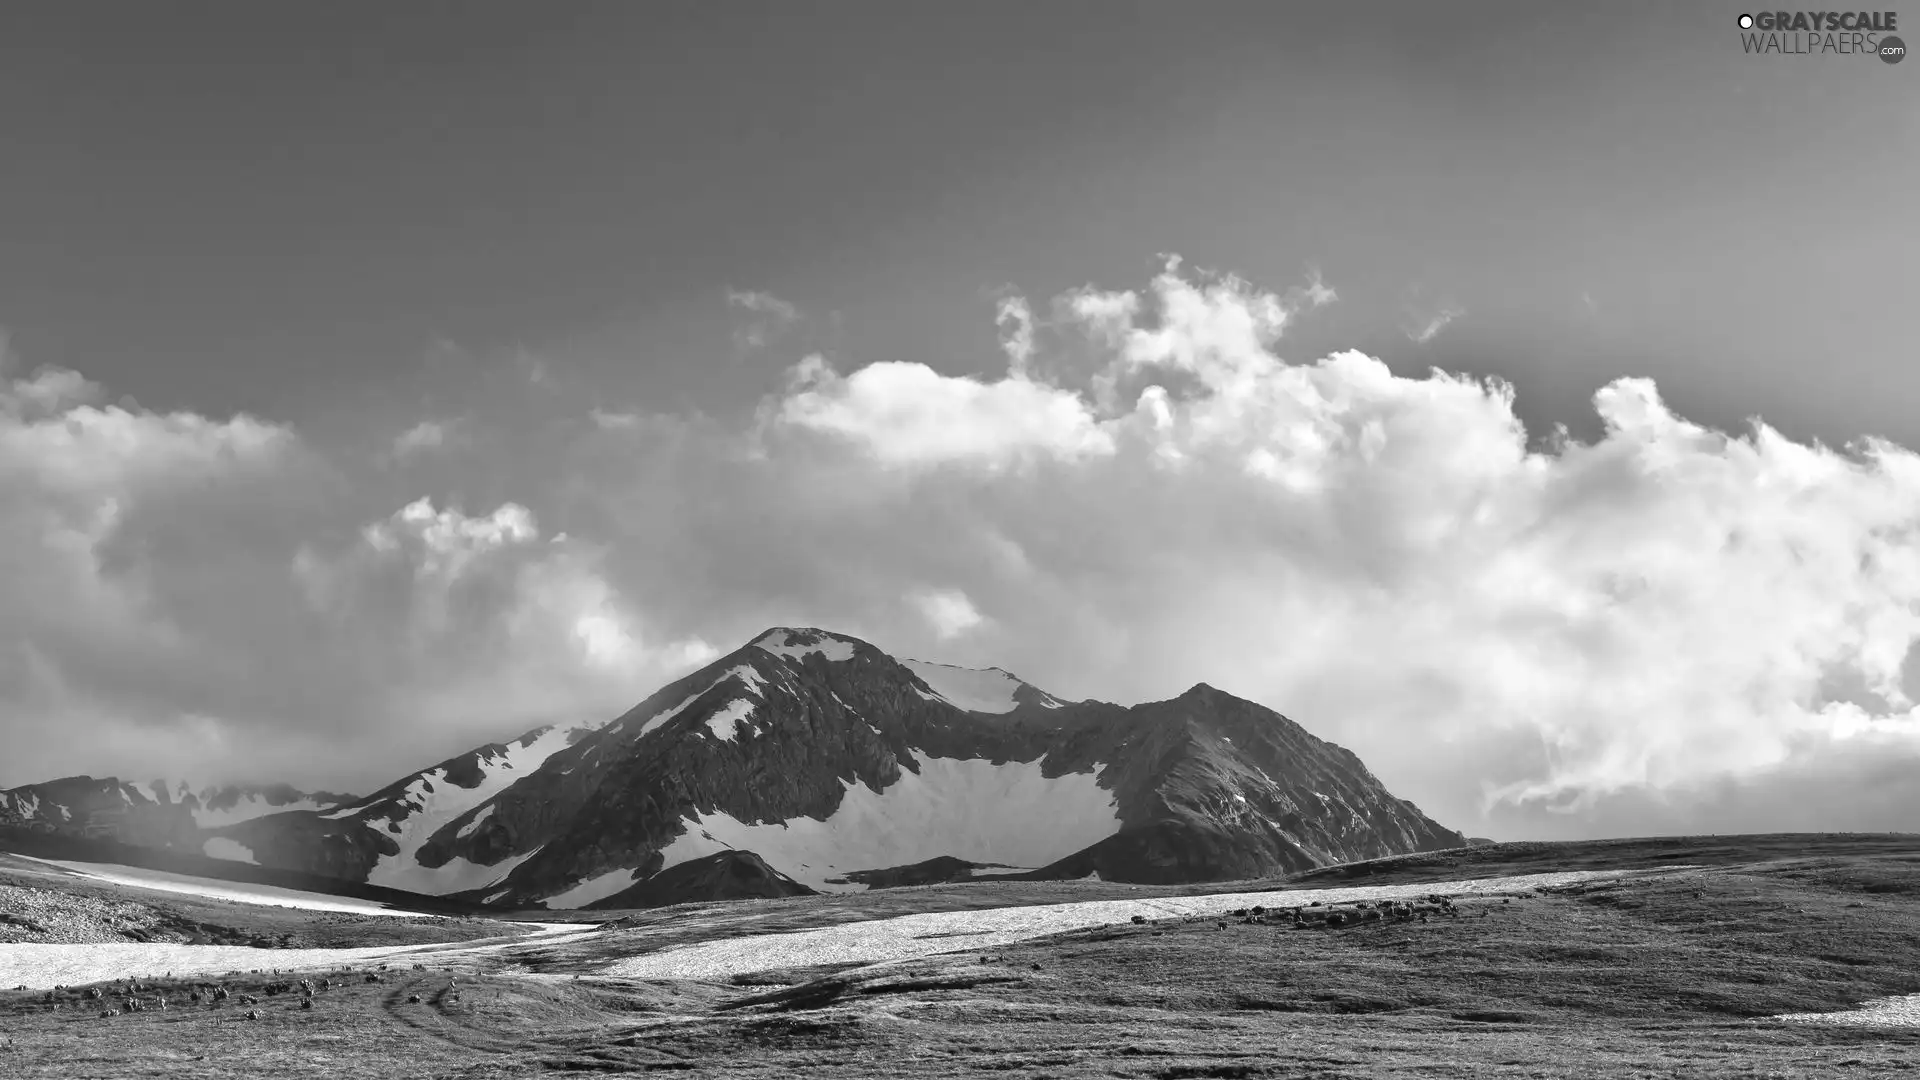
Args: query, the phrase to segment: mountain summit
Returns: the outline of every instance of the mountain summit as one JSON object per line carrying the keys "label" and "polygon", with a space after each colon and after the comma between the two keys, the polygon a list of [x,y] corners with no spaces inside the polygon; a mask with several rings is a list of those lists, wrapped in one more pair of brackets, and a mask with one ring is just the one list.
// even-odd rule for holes
{"label": "mountain summit", "polygon": [[772,896],[988,877],[1083,878],[1158,883],[1244,878],[1467,843],[1386,790],[1353,753],[1315,737],[1281,714],[1200,683],[1173,700],[1131,706],[1062,700],[999,668],[975,669],[891,657],[863,640],[818,629],[779,627],[657,692],[628,712],[596,727],[544,728],[449,759],[357,800],[255,816],[200,829],[204,852],[505,907],[626,907],[751,895]]}

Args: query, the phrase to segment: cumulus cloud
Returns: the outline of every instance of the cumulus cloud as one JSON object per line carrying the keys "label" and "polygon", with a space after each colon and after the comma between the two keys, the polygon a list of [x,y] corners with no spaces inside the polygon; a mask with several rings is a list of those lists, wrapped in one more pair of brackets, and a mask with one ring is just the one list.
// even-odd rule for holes
{"label": "cumulus cloud", "polygon": [[542,531],[532,510],[511,501],[472,516],[424,497],[356,527],[361,486],[285,425],[244,415],[222,418],[101,403],[102,389],[70,370],[0,375],[0,745],[0,787],[70,773],[265,778],[365,786],[397,760],[421,762],[542,723],[603,719],[714,652],[695,636],[661,634],[601,572],[604,547]]}
{"label": "cumulus cloud", "polygon": [[1113,444],[1077,395],[1016,375],[990,382],[942,376],[923,363],[875,362],[844,378],[818,354],[806,358],[793,372],[793,388],[775,414],[779,423],[837,435],[865,449],[879,464],[909,466],[964,461],[997,468],[1037,454],[1076,457],[1111,453]]}
{"label": "cumulus cloud", "polygon": [[[1795,443],[1759,421],[1739,435],[1709,430],[1675,415],[1647,380],[1620,379],[1594,396],[1605,437],[1531,453],[1508,385],[1442,372],[1406,379],[1358,352],[1291,364],[1276,351],[1289,320],[1311,305],[1311,289],[1276,295],[1227,275],[1184,276],[1173,262],[1147,295],[1082,289],[1055,304],[1107,358],[1083,390],[1037,382],[1017,303],[1008,373],[993,381],[942,375],[917,363],[879,362],[841,376],[816,358],[801,365],[774,414],[791,443],[836,445],[872,471],[861,521],[866,546],[915,554],[861,563],[877,573],[940,571],[996,611],[997,656],[1105,697],[1171,695],[1200,678],[1273,704],[1356,748],[1402,784],[1459,812],[1584,811],[1637,793],[1707,798],[1716,785],[1770,775],[1864,740],[1912,749],[1920,724],[1902,674],[1920,625],[1920,457],[1874,439],[1844,450]],[[1830,696],[1840,683],[1861,688],[1851,700]]]}
{"label": "cumulus cloud", "polygon": [[[1649,381],[1620,378],[1593,396],[1602,435],[1533,449],[1507,384],[1438,370],[1410,378],[1361,353],[1285,357],[1288,328],[1335,298],[1323,281],[1275,289],[1170,263],[1142,289],[1079,288],[1041,304],[1003,295],[996,311],[1007,369],[990,377],[943,374],[914,356],[865,364],[808,356],[748,420],[590,409],[583,396],[563,442],[542,412],[542,443],[490,440],[471,467],[499,493],[475,505],[403,492],[371,511],[168,517],[165,548],[121,543],[183,492],[234,491],[236,507],[310,485],[264,485],[302,449],[293,433],[263,421],[115,412],[70,373],[16,378],[0,407],[1,609],[33,612],[25,631],[0,628],[0,687],[85,731],[127,711],[125,688],[163,686],[179,717],[215,717],[229,741],[247,739],[236,701],[276,716],[353,715],[349,729],[426,761],[540,718],[617,712],[681,669],[770,625],[813,624],[856,633],[900,654],[1007,668],[1059,695],[1125,701],[1172,697],[1200,680],[1270,705],[1358,753],[1390,787],[1449,824],[1493,836],[1822,827],[1890,828],[1920,806],[1897,778],[1920,761],[1920,456],[1877,439],[1839,448],[1796,442],[1764,423],[1718,432],[1678,416]],[[191,565],[208,519],[249,538],[245,599],[194,608],[190,594],[234,563],[229,545],[186,577],[152,571]],[[193,688],[230,684],[256,691],[213,698]]]}
{"label": "cumulus cloud", "polygon": [[[0,364],[0,613],[0,740],[21,767],[74,759],[73,747],[125,749],[155,740],[155,729],[181,724],[200,731],[195,711],[218,702],[219,691],[196,684],[193,673],[220,669],[220,653],[193,625],[196,610],[176,603],[189,580],[221,570],[244,580],[250,567],[221,529],[234,523],[235,499],[271,513],[276,503],[271,481],[299,467],[300,440],[285,427],[244,415],[218,420],[187,412],[156,413],[129,403],[100,405],[100,388],[71,370],[46,368],[11,378]],[[164,702],[147,711],[136,705],[150,694]]]}
{"label": "cumulus cloud", "polygon": [[344,668],[359,675],[390,717],[407,717],[421,735],[444,741],[447,730],[494,739],[540,723],[596,721],[644,696],[668,677],[718,654],[698,637],[658,640],[602,573],[603,549],[566,535],[544,536],[532,512],[510,502],[477,516],[421,498],[361,530],[355,541],[332,551],[302,546],[291,564],[310,609],[337,632]]}

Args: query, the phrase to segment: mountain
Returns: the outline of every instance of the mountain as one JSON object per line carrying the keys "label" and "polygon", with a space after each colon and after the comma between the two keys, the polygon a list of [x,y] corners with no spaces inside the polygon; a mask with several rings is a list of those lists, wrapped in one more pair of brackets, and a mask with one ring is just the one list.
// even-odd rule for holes
{"label": "mountain", "polygon": [[324,811],[304,810],[260,816],[215,830],[216,838],[244,860],[266,866],[331,875],[384,887],[435,894],[453,893],[486,884],[512,868],[515,859],[445,857],[445,834],[459,839],[487,814],[471,814],[517,783],[533,776],[547,760],[592,729],[544,726],[506,742],[487,744],[402,778],[371,794]]}
{"label": "mountain", "polygon": [[328,809],[354,797],[349,795],[302,791],[285,784],[229,784],[195,787],[188,783],[157,780],[139,784],[81,775],[0,791],[0,825],[52,834],[109,840],[149,847],[181,850],[192,849],[218,858],[230,855],[211,830],[270,814]]}
{"label": "mountain", "polygon": [[544,728],[449,759],[359,799],[260,815],[203,829],[204,844],[258,863],[501,907],[620,908],[735,896],[776,896],[984,878],[1083,878],[1162,883],[1256,877],[1393,854],[1463,846],[1466,840],[1387,791],[1356,756],[1268,709],[1201,684],[1172,700],[1132,706],[1060,699],[1007,673],[895,658],[858,639],[814,629],[775,628],[598,727]]}

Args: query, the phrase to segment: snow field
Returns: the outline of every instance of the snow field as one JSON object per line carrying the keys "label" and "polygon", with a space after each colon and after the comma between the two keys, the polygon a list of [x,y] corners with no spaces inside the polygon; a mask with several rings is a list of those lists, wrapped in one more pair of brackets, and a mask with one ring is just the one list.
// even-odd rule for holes
{"label": "snow field", "polygon": [[210,837],[203,842],[202,851],[208,857],[257,865],[258,863],[251,849],[238,842],[226,837]]}
{"label": "snow field", "polygon": [[796,932],[727,939],[670,947],[661,951],[614,961],[597,973],[622,978],[720,980],[739,974],[836,963],[875,963],[994,948],[1059,933],[1127,922],[1136,914],[1151,918],[1216,915],[1249,906],[1289,907],[1368,900],[1413,898],[1438,892],[1452,895],[1509,893],[1594,879],[1656,873],[1681,867],[1664,867],[1651,870],[1606,870],[1562,872],[1450,882],[1116,900],[917,914]]}
{"label": "snow field", "polygon": [[1874,1027],[1920,1027],[1920,994],[1874,1000],[1855,1009],[1823,1013],[1799,1013],[1776,1015],[1768,1019],[1792,1023]]}
{"label": "snow field", "polygon": [[317,893],[263,884],[224,881],[139,867],[32,858],[28,856],[14,856],[73,871],[84,878],[143,889],[200,896],[242,903],[323,911],[331,911],[413,918],[427,914],[386,907],[375,901]]}
{"label": "snow field", "polygon": [[915,660],[901,660],[900,662],[934,690],[939,697],[961,709],[978,713],[1001,714],[1013,711],[1017,706],[1013,694],[1021,684],[1014,676],[997,669],[972,669]]}
{"label": "snow field", "polygon": [[217,976],[233,971],[274,968],[284,971],[327,970],[350,964],[412,958],[423,953],[431,954],[436,964],[457,962],[462,957],[497,951],[538,939],[549,945],[555,939],[593,931],[592,927],[566,924],[530,924],[540,927],[532,934],[482,943],[429,944],[351,948],[276,949],[265,950],[244,946],[190,945],[154,943],[68,944],[14,944],[0,950],[0,985],[40,990],[123,978],[133,973],[146,977],[169,971],[175,976]]}
{"label": "snow field", "polygon": [[994,764],[988,760],[921,757],[919,775],[903,769],[901,779],[881,793],[849,781],[840,806],[826,821],[800,817],[781,824],[746,824],[722,813],[690,819],[687,831],[664,850],[664,868],[731,849],[752,851],[792,879],[824,892],[865,892],[865,885],[829,883],[847,872],[912,864],[944,855],[975,862],[1042,866],[1115,834],[1120,827],[1115,797],[1098,786],[1094,773],[1077,773],[1046,779],[1039,762]]}

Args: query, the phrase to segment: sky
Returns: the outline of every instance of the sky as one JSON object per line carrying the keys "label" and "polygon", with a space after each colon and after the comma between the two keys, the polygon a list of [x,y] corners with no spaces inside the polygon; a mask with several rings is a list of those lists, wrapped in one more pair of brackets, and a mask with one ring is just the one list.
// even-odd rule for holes
{"label": "sky", "polygon": [[901,655],[1007,668],[1061,697],[1163,700],[1201,681],[1265,704],[1358,753],[1388,786],[1452,828],[1502,839],[1810,829],[1911,829],[1920,817],[1920,475],[1913,192],[1920,191],[1920,68],[1863,55],[1746,55],[1728,4],[1045,3],[182,3],[154,9],[76,0],[0,26],[0,787],[71,774],[267,779],[356,790],[540,724],[602,720],[771,625],[825,626]]}

